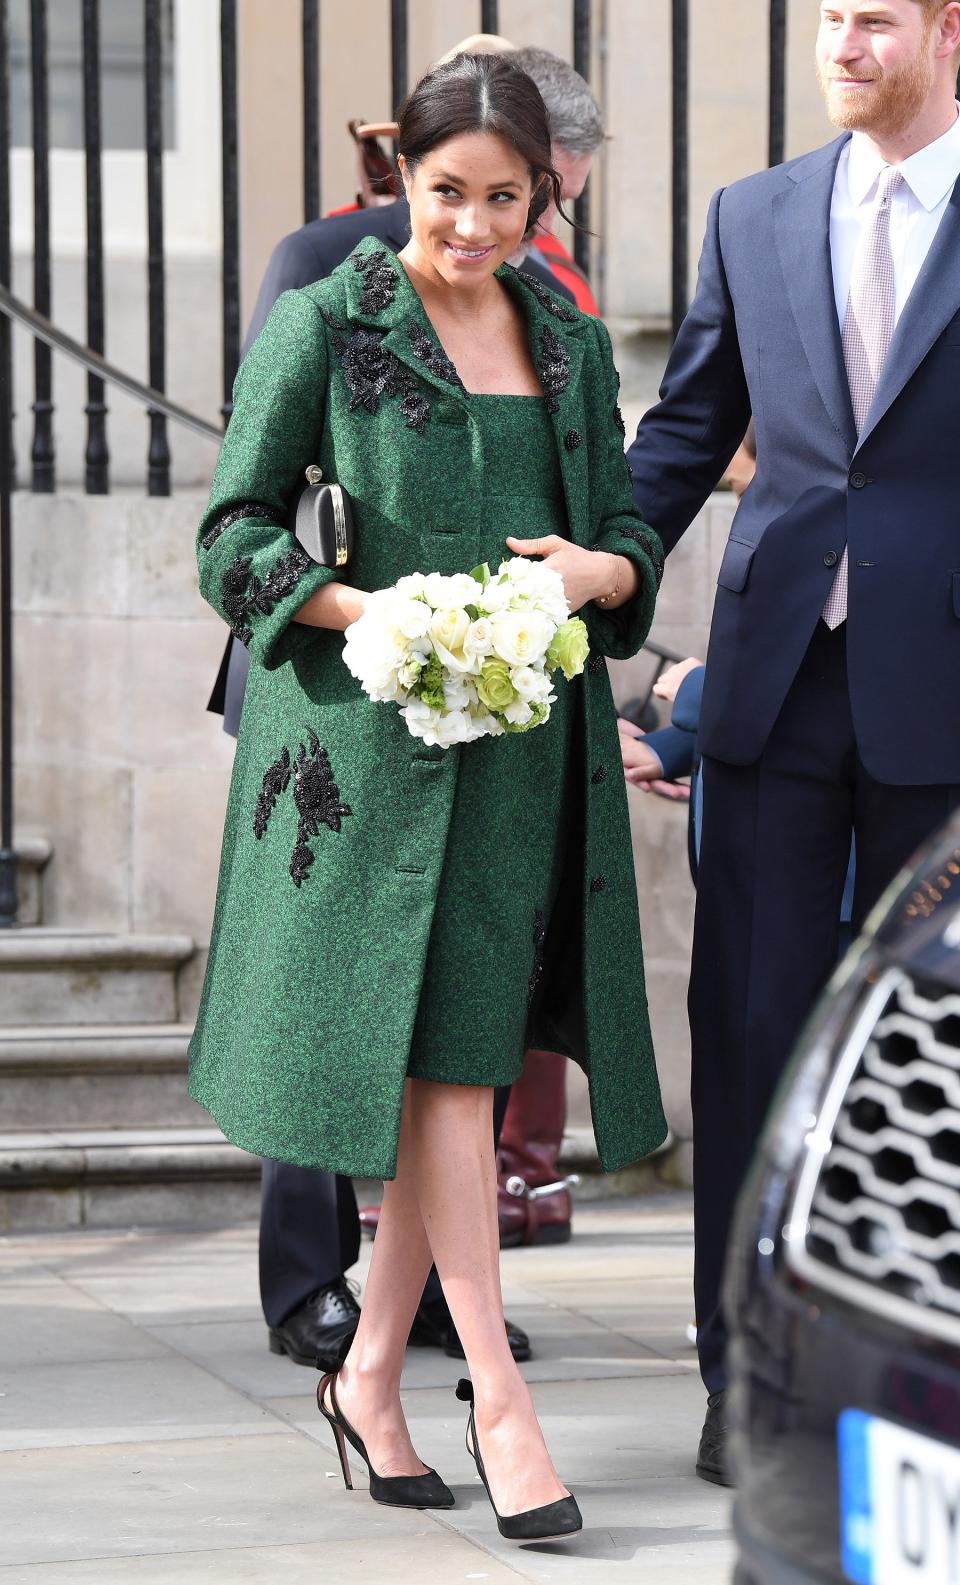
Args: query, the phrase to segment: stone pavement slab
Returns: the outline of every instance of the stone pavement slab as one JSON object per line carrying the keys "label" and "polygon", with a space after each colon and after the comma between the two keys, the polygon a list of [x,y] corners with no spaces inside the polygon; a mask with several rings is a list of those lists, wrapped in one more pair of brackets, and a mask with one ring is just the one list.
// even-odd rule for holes
{"label": "stone pavement slab", "polygon": [[571,1540],[516,1548],[502,1540],[464,1444],[466,1411],[452,1391],[465,1365],[430,1349],[409,1351],[404,1398],[415,1441],[456,1492],[457,1508],[441,1514],[388,1511],[369,1503],[361,1470],[353,1494],[343,1489],[333,1442],[315,1407],[316,1374],[268,1353],[257,1293],[255,1227],[217,1231],[54,1235],[0,1239],[0,1585],[281,1585],[482,1581],[577,1585],[720,1585],[731,1573],[730,1494],[696,1480],[692,1463],[705,1400],[685,1330],[692,1314],[690,1201],[681,1194],[577,1206],[571,1245],[503,1253],[506,1310],[532,1336],[536,1358],[525,1367],[556,1463],[581,1503],[586,1528]]}

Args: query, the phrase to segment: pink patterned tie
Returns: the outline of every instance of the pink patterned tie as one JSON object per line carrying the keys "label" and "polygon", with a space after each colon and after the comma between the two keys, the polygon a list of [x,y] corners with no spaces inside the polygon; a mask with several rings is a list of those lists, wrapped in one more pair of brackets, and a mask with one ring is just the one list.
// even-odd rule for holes
{"label": "pink patterned tie", "polygon": [[[895,327],[896,289],[894,266],[890,242],[890,201],[904,180],[896,167],[887,166],[881,174],[876,207],[858,250],[842,330],[842,342],[855,422],[859,435],[869,412]],[[827,626],[834,630],[846,619],[848,603],[848,553],[845,549],[822,614]]]}

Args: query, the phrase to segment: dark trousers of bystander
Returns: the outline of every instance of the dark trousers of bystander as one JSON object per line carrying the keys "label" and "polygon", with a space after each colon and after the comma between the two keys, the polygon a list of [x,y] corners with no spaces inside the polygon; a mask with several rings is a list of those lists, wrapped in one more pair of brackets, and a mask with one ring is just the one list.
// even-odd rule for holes
{"label": "dark trousers of bystander", "polygon": [[960,802],[958,787],[881,784],[870,775],[858,753],[849,698],[845,623],[832,632],[820,621],[759,761],[743,767],[703,757],[704,815],[690,991],[695,1207],[695,1290],[700,1366],[709,1393],[726,1387],[726,1330],[720,1300],[725,1253],[735,1204],[771,1101],[800,1029],[836,963],[841,902],[854,832],[857,856],[854,931],[911,854]]}

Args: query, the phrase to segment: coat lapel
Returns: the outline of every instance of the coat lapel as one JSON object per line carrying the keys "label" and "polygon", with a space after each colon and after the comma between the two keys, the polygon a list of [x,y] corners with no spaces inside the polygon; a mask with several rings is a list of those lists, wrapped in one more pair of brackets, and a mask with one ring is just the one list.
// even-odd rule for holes
{"label": "coat lapel", "polygon": [[380,338],[380,346],[415,377],[446,397],[465,404],[468,398],[454,367],[442,350],[418,295],[404,269],[393,253],[376,238],[368,237],[361,242],[343,266],[347,316],[352,328],[371,332]]}
{"label": "coat lapel", "polygon": [[898,396],[947,325],[960,309],[960,185],[959,181],[954,189],[929,252],[894,332],[872,404],[859,439],[861,447]]}
{"label": "coat lapel", "polygon": [[[531,355],[541,381],[557,447],[571,536],[578,544],[589,538],[587,450],[580,432],[584,425],[580,376],[584,352],[584,316],[534,279],[505,265],[496,273],[524,312]],[[408,371],[443,397],[469,409],[469,397],[452,362],[444,352],[419,297],[401,263],[377,238],[367,237],[341,267],[344,276],[346,313],[351,327],[380,335],[380,346]]]}
{"label": "coat lapel", "polygon": [[830,246],[830,211],[837,164],[846,136],[804,161],[790,175],[796,185],[776,196],[775,229],[780,260],[792,310],[813,376],[828,414],[852,454],[857,439],[836,309]]}

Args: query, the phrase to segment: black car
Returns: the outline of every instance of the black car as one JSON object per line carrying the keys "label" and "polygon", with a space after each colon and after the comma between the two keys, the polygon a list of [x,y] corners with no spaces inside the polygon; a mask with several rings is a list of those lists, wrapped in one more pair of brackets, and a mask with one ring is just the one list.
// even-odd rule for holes
{"label": "black car", "polygon": [[876,1585],[960,1585],[960,819],[957,814],[886,897],[839,968],[799,1044],[741,1201],[728,1273],[727,1304],[733,1327],[732,1453],[738,1488],[735,1522],[740,1552],[735,1585],[798,1585],[848,1581]]}

